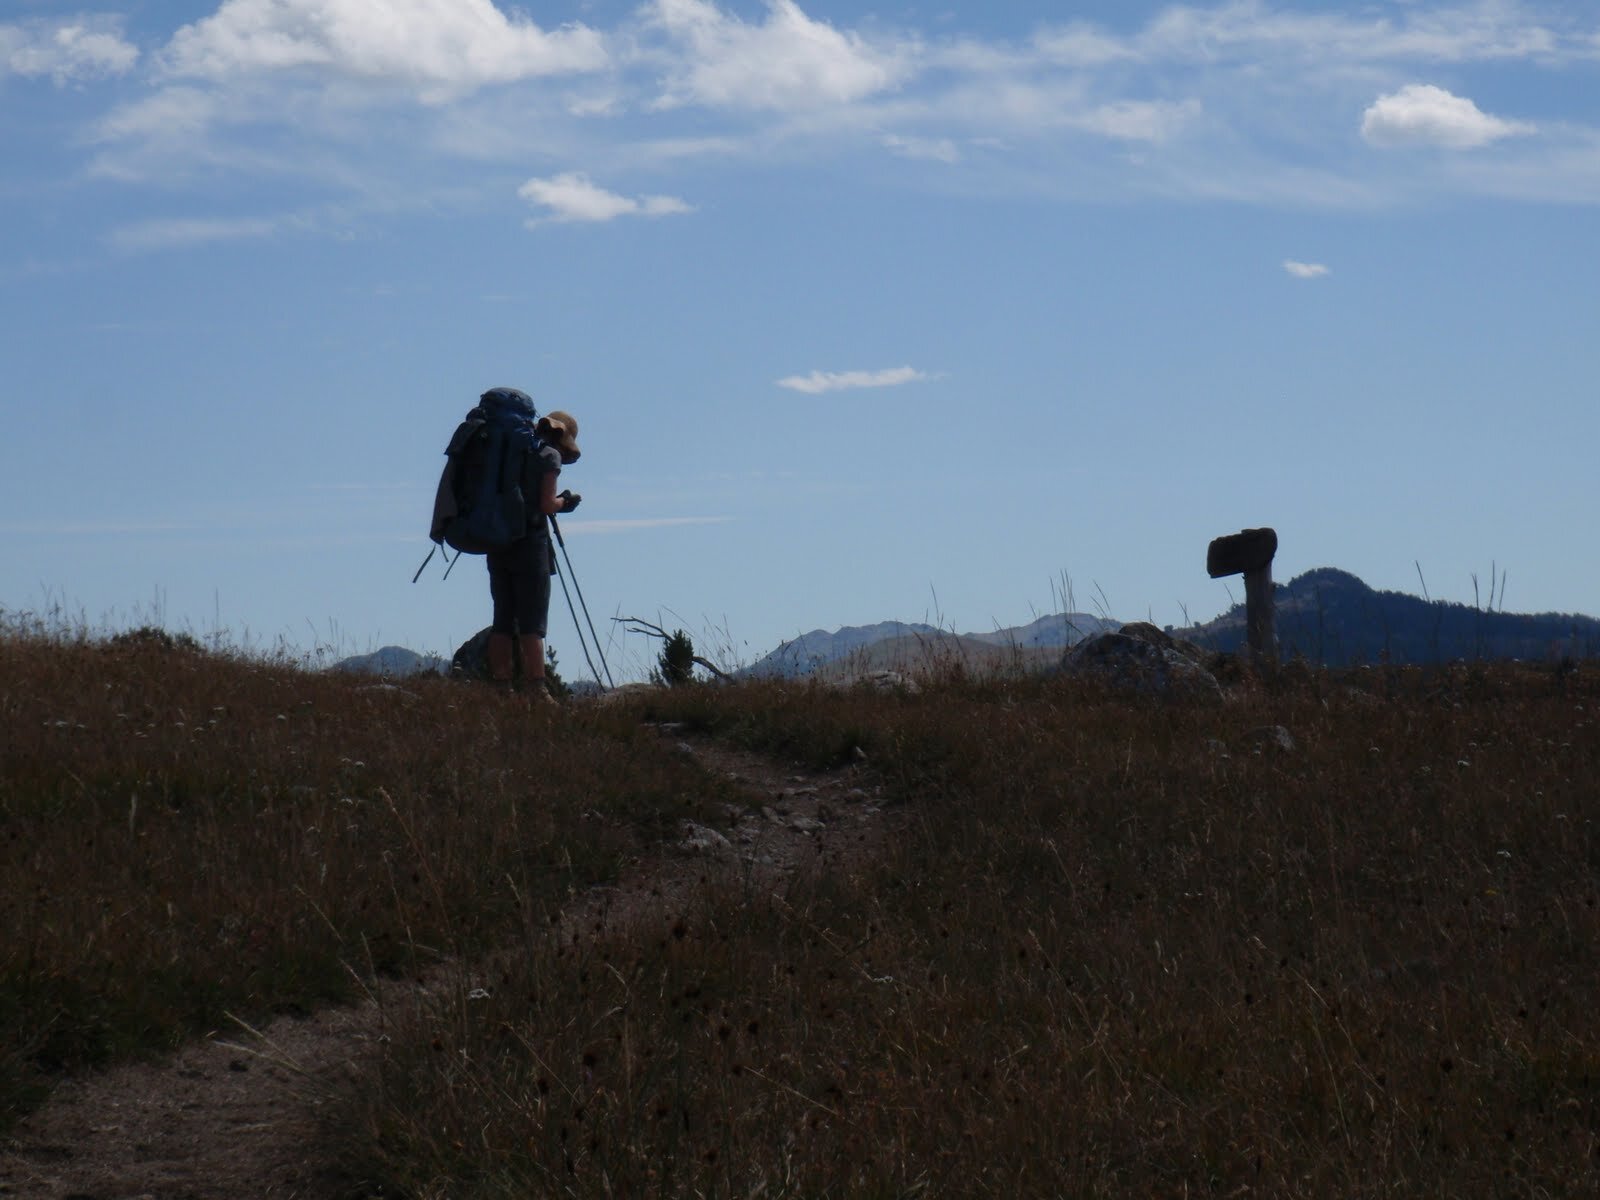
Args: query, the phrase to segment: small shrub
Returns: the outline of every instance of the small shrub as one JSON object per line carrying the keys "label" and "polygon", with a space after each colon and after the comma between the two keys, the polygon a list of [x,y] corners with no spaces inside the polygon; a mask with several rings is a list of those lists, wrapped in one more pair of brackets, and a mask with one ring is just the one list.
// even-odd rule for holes
{"label": "small shrub", "polygon": [[114,634],[108,641],[111,646],[121,649],[198,653],[204,650],[199,642],[189,634],[180,632],[175,634],[156,626],[146,625]]}
{"label": "small shrub", "polygon": [[668,637],[658,658],[658,671],[661,681],[671,687],[677,687],[690,682],[693,677],[695,651],[691,639],[681,629],[675,631]]}
{"label": "small shrub", "polygon": [[546,642],[546,685],[551,694],[558,699],[563,700],[571,699],[572,689],[563,679],[558,668],[557,653],[553,646]]}

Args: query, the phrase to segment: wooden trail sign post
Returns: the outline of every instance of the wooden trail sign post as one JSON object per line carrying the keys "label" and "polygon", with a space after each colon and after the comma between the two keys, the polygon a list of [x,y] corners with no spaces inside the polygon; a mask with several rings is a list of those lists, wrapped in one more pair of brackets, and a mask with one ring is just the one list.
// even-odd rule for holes
{"label": "wooden trail sign post", "polygon": [[1277,532],[1270,528],[1257,528],[1214,539],[1208,547],[1207,570],[1212,579],[1240,573],[1244,576],[1246,595],[1247,641],[1253,656],[1259,661],[1276,664],[1277,649],[1271,564],[1278,546]]}

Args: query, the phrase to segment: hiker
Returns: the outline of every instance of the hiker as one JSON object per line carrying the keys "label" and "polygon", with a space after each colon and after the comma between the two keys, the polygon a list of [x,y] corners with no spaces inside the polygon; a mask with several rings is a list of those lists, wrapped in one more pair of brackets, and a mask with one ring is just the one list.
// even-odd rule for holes
{"label": "hiker", "polygon": [[520,487],[528,505],[525,536],[503,549],[486,554],[493,611],[491,634],[486,647],[489,673],[495,683],[509,687],[514,673],[514,655],[520,658],[524,690],[537,705],[556,705],[546,686],[545,642],[551,579],[556,567],[547,516],[574,511],[582,498],[569,490],[556,491],[557,478],[563,466],[578,461],[577,421],[567,412],[553,411],[535,421],[540,445],[523,456]]}

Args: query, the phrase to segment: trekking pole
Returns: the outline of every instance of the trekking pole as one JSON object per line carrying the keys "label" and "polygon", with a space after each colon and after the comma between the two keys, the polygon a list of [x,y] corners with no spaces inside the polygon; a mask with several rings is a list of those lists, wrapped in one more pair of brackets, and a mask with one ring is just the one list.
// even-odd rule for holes
{"label": "trekking pole", "polygon": [[[613,690],[615,685],[610,672],[584,598],[572,567],[567,549],[554,514],[548,514],[548,519],[567,564],[567,574],[571,575],[573,587],[577,594],[595,646],[595,651],[605,669],[607,683]],[[576,615],[574,619],[576,625]]]}
{"label": "trekking pole", "polygon": [[604,684],[590,654],[588,642],[585,638],[582,626],[578,620],[577,612],[573,604],[571,594],[567,586],[565,575],[560,569],[558,560],[552,555],[552,564],[555,569],[554,572],[560,582],[580,643],[581,648],[591,673],[595,676],[597,684],[603,688]]}

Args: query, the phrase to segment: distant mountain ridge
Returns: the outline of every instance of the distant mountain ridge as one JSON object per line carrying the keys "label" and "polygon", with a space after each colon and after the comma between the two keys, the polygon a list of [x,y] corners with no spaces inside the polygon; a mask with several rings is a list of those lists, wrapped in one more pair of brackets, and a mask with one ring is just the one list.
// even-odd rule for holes
{"label": "distant mountain ridge", "polygon": [[1119,629],[1124,622],[1082,613],[1062,613],[1041,617],[1026,625],[982,633],[970,633],[961,636],[996,646],[1028,648],[1066,648],[1089,636]]}
{"label": "distant mountain ridge", "polygon": [[[1281,658],[1300,656],[1317,665],[1344,666],[1383,662],[1408,665],[1477,659],[1521,659],[1529,662],[1600,657],[1600,619],[1576,613],[1519,614],[1373,589],[1351,572],[1322,566],[1275,587],[1276,623]],[[960,635],[925,623],[888,621],[827,631],[819,628],[793,638],[738,672],[740,676],[776,678],[848,678],[878,670],[913,670],[942,662],[959,661],[974,668],[1054,666],[1066,648],[1089,636],[1121,628],[1123,622],[1082,612],[1043,616],[1026,625]],[[341,659],[331,669],[398,677],[449,670],[449,660],[387,645],[371,653]],[[1167,632],[1214,651],[1237,652],[1245,642],[1245,607],[1240,603],[1212,620]]]}
{"label": "distant mountain ridge", "polygon": [[[1600,656],[1600,619],[1576,613],[1519,614],[1373,589],[1357,576],[1337,568],[1321,566],[1275,587],[1276,626],[1282,658],[1301,656],[1318,665],[1345,666],[1388,661],[1401,666],[1469,659],[1517,659],[1539,661]],[[1059,653],[1085,637],[1121,628],[1121,621],[1078,613],[1045,616],[1027,625],[980,633],[955,634],[924,623],[888,621],[827,631],[818,629],[787,641],[740,673],[760,677],[850,676],[877,670],[900,670],[956,657],[973,665],[997,665],[1020,656],[1024,665],[1053,665]],[[1210,621],[1168,632],[1212,650],[1236,653],[1246,641],[1245,606],[1241,603]]]}
{"label": "distant mountain ridge", "polygon": [[[1424,598],[1405,593],[1375,590],[1348,571],[1322,566],[1275,587],[1275,618],[1281,658],[1300,656],[1318,665],[1349,666],[1387,661],[1401,666],[1476,659],[1515,659],[1541,661],[1563,657],[1584,658],[1600,654],[1600,619],[1573,613],[1519,614]],[[1245,607],[1241,603],[1211,621],[1171,632],[1210,649],[1236,652],[1245,642]]]}
{"label": "distant mountain ridge", "polygon": [[741,672],[747,676],[793,678],[850,671],[901,669],[955,656],[974,664],[990,665],[1020,652],[1032,660],[1041,652],[1060,651],[1087,636],[1120,627],[1120,622],[1080,613],[1062,613],[1039,618],[1028,625],[959,635],[924,623],[889,621],[863,626],[847,626],[831,632],[817,629],[785,642]]}
{"label": "distant mountain ridge", "polygon": [[330,669],[335,670],[400,678],[418,674],[443,673],[449,670],[450,662],[437,655],[423,655],[404,647],[389,645],[367,654],[346,657],[333,664]]}

